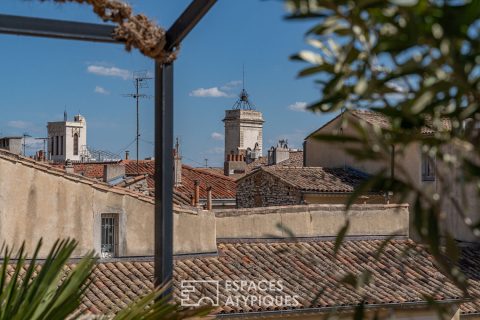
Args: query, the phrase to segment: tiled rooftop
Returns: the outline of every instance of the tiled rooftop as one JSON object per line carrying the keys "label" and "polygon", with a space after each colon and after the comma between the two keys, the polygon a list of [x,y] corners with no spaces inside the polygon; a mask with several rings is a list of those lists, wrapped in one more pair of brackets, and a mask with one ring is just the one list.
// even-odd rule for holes
{"label": "tiled rooftop", "polygon": [[[282,281],[284,295],[298,295],[299,309],[316,308],[318,312],[326,311],[334,307],[345,309],[352,308],[361,302],[362,297],[355,289],[338,281],[350,273],[357,275],[366,270],[370,271],[373,276],[372,282],[366,286],[364,291],[366,304],[378,307],[401,304],[405,307],[422,305],[426,306],[424,295],[431,296],[438,301],[445,302],[458,301],[463,294],[446,277],[435,268],[433,258],[422,248],[409,240],[394,240],[384,248],[384,253],[378,261],[374,256],[384,240],[347,240],[335,260],[333,255],[334,241],[325,241],[312,239],[298,242],[283,241],[279,242],[218,243],[219,256],[213,256],[177,258],[174,262],[174,296],[178,302],[180,298],[180,284],[182,280],[219,280],[220,313],[240,313],[281,310],[287,307],[252,307],[248,305],[225,306],[225,302],[229,294],[255,294],[264,295],[270,293],[241,290],[237,292],[228,292],[224,285],[225,280],[239,280],[256,281],[263,280]],[[153,259],[121,260],[99,263],[94,273],[95,278],[81,308],[97,314],[116,312],[138,297],[152,289],[153,269]],[[215,291],[212,284],[207,284],[202,292],[193,293],[190,297],[199,298],[200,293],[213,298]]]}
{"label": "tiled rooftop", "polygon": [[352,115],[372,125],[375,125],[380,127],[381,128],[387,129],[391,127],[391,123],[389,119],[384,115],[380,113],[367,110],[351,110],[353,111],[349,111]]}
{"label": "tiled rooftop", "polygon": [[355,188],[367,179],[368,175],[353,169],[313,167],[293,167],[271,166],[261,167],[261,170],[273,175],[282,180],[286,183],[300,190],[305,191],[332,193],[338,193],[353,192]]}
{"label": "tiled rooftop", "polygon": [[208,171],[201,168],[194,168],[186,165],[182,165],[182,185],[176,188],[177,191],[186,195],[193,194],[194,188],[194,181],[198,180],[200,184],[200,198],[206,199],[207,195],[207,187],[212,186],[212,199],[231,199],[236,197],[236,182],[231,178]]}
{"label": "tiled rooftop", "polygon": [[[349,113],[354,117],[363,121],[371,125],[380,127],[382,129],[387,129],[391,128],[391,124],[390,119],[381,113],[369,110],[361,109],[357,109],[353,110],[348,110],[344,112]],[[436,124],[436,127],[446,131],[451,130],[451,121],[447,118],[443,118],[439,124]],[[421,128],[421,134],[431,134],[435,132],[435,129],[433,129],[433,123],[430,121],[426,121],[427,125]],[[343,115],[343,113],[337,116],[307,136],[307,138],[312,137],[322,129],[335,120]]]}
{"label": "tiled rooftop", "polygon": [[470,246],[462,248],[462,253],[460,261],[460,266],[462,270],[469,280],[470,287],[469,289],[469,293],[473,300],[472,302],[468,302],[461,305],[461,310],[462,314],[466,314],[480,316],[480,247],[478,246],[470,245]]}
{"label": "tiled rooftop", "polygon": [[[174,189],[188,199],[194,192],[194,181],[198,180],[200,184],[200,198],[206,199],[207,195],[207,187],[212,186],[212,199],[230,199],[236,197],[236,184],[234,180],[223,175],[217,174],[202,168],[194,168],[184,164],[182,166],[182,185]],[[140,174],[148,174],[149,176],[148,181],[149,187],[154,188],[154,174],[155,160],[143,160],[139,162],[139,170]],[[126,174],[129,175],[136,174],[136,160],[121,161],[126,164]]]}
{"label": "tiled rooftop", "polygon": [[[289,159],[288,159],[277,164],[274,166],[283,166],[298,167],[302,167],[303,165],[303,150],[298,150],[300,151],[290,151],[289,154]],[[263,157],[263,156],[246,165],[246,172],[247,174],[253,170],[268,165],[268,157]]]}
{"label": "tiled rooftop", "polygon": [[[117,164],[120,162],[118,161],[112,162],[73,162],[72,164],[74,169],[74,173],[90,178],[99,180],[103,179],[104,171],[104,166],[107,164]],[[65,169],[65,163],[59,163],[61,164],[56,163],[51,165],[60,169]]]}

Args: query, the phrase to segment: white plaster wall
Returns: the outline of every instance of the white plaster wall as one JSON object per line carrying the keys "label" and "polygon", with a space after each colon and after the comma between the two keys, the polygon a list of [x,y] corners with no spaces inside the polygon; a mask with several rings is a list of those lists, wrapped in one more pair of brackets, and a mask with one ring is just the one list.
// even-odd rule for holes
{"label": "white plaster wall", "polygon": [[216,218],[216,230],[218,238],[289,238],[291,233],[297,237],[321,237],[326,236],[333,237],[337,235],[339,230],[344,226],[347,218],[350,222],[349,236],[384,236],[388,235],[409,236],[409,218],[408,205],[381,205],[377,204],[353,205],[350,211],[346,213],[344,205],[322,204],[308,205],[273,207],[215,210]]}
{"label": "white plaster wall", "polygon": [[[127,191],[113,192],[109,186],[91,181],[75,175],[67,175],[61,172],[52,172],[44,166],[23,158],[5,157],[0,152],[0,243],[4,242],[10,246],[19,247],[24,240],[28,251],[32,253],[38,241],[43,237],[44,245],[39,255],[44,258],[57,238],[75,238],[79,243],[73,256],[81,256],[90,250],[100,251],[100,218],[102,213],[113,213],[119,216],[119,256],[137,256],[154,255],[154,207],[153,200],[131,194]],[[174,253],[199,253],[216,251],[215,234],[215,219],[212,212],[194,209],[189,210],[178,207],[175,211],[174,220]]]}

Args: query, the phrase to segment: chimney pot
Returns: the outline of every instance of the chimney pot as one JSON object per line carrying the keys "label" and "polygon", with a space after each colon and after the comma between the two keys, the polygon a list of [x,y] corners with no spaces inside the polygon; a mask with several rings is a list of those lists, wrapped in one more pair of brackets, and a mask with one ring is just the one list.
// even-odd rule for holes
{"label": "chimney pot", "polygon": [[198,180],[195,180],[194,183],[194,205],[195,207],[198,206],[199,202],[200,192],[200,184]]}
{"label": "chimney pot", "polygon": [[74,171],[74,166],[70,159],[67,159],[66,162],[65,167],[65,171],[68,173],[72,173],[73,175]]}
{"label": "chimney pot", "polygon": [[129,160],[129,151],[127,151],[129,150],[125,151],[125,160]]}
{"label": "chimney pot", "polygon": [[207,205],[206,209],[210,211],[212,210],[212,188],[210,185],[207,189]]}

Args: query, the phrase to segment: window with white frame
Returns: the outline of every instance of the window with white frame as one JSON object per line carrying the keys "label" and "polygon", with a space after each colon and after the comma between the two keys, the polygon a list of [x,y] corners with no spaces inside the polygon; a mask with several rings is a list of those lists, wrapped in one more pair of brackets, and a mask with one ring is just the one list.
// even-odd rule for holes
{"label": "window with white frame", "polygon": [[101,254],[102,258],[110,258],[118,256],[118,214],[101,214]]}
{"label": "window with white frame", "polygon": [[421,161],[422,169],[422,181],[435,181],[435,158],[427,154],[429,153],[422,152],[422,157]]}

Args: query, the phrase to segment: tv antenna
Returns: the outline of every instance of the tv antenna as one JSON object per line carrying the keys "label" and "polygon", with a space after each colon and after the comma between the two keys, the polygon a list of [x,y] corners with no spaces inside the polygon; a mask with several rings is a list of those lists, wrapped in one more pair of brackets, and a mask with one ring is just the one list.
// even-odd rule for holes
{"label": "tv antenna", "polygon": [[48,137],[43,138],[43,137],[41,138],[34,138],[37,140],[42,140],[43,142],[43,157],[44,157],[43,161],[47,160],[51,160],[49,158],[49,156],[47,156],[46,149],[46,144],[49,139]]}
{"label": "tv antenna", "polygon": [[23,156],[26,156],[26,139],[27,137],[31,137],[32,136],[27,133],[23,133],[23,145],[22,143],[23,151]]}
{"label": "tv antenna", "polygon": [[148,77],[148,71],[136,71],[133,75],[133,81],[135,89],[135,93],[127,94],[122,95],[125,97],[130,97],[136,99],[136,164],[137,176],[139,173],[139,145],[140,133],[139,110],[139,100],[143,98],[150,98],[150,96],[145,94],[141,94],[140,91],[141,88],[148,88],[148,84],[147,81],[153,79],[152,77]]}

